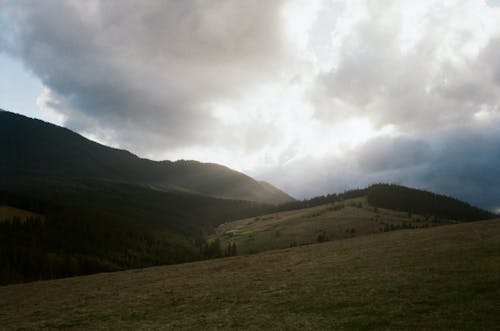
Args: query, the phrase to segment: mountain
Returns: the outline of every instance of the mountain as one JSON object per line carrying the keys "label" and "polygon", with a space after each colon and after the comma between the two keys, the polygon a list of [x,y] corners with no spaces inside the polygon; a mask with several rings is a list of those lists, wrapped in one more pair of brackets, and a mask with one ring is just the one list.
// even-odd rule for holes
{"label": "mountain", "polygon": [[219,256],[221,250],[205,241],[206,236],[218,225],[235,219],[266,213],[275,203],[294,200],[289,196],[268,184],[261,183],[243,174],[220,165],[192,161],[160,162],[142,159],[126,151],[110,148],[91,141],[67,129],[0,110],[0,205],[2,209],[0,220],[0,284],[77,275],[191,261]]}
{"label": "mountain", "polygon": [[108,147],[89,140],[67,129],[35,119],[0,110],[0,149],[2,157],[0,161],[0,174],[14,185],[30,182],[32,178],[53,178],[59,180],[71,180],[84,178],[144,185],[157,190],[193,193],[229,199],[246,200],[272,204],[276,204],[293,201],[293,198],[268,183],[259,182],[244,174],[217,164],[192,161],[154,161],[140,158],[127,151]]}

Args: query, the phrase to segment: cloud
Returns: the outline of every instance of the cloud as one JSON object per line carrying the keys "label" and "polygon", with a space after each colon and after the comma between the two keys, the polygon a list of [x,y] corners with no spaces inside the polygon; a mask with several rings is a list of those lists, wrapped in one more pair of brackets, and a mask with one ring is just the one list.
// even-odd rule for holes
{"label": "cloud", "polygon": [[432,156],[432,152],[429,144],[421,141],[405,137],[401,137],[388,139],[387,137],[381,137],[372,140],[358,148],[355,153],[358,154],[358,160],[360,169],[368,172],[372,172],[402,169],[417,166],[429,160]]}
{"label": "cloud", "polygon": [[88,1],[7,2],[4,8],[9,18],[7,25],[11,34],[10,52],[22,58],[27,67],[41,79],[47,90],[42,100],[44,107],[53,109],[65,116],[65,125],[82,132],[105,131],[123,146],[147,152],[159,145],[175,147],[205,143],[214,140],[215,133],[223,127],[213,113],[213,104],[227,100],[237,100],[241,95],[262,83],[277,78],[294,60],[294,44],[284,37],[282,12],[284,1],[257,1],[252,3],[228,1],[164,1]]}
{"label": "cloud", "polygon": [[464,128],[460,131],[455,131],[443,137],[441,142],[440,151],[432,162],[428,172],[420,180],[430,188],[437,189],[442,192],[451,192],[450,194],[494,211],[500,206],[500,133],[498,129],[500,121],[498,120],[479,130]]}
{"label": "cloud", "polygon": [[310,93],[315,106],[317,119],[336,121],[340,118],[354,115],[367,117],[378,126],[393,124],[405,132],[419,132],[432,130],[437,126],[452,126],[470,119],[481,106],[497,113],[500,96],[498,49],[500,45],[498,21],[500,14],[480,1],[431,1],[418,2],[410,1],[388,1],[382,5],[368,1],[349,1],[346,11],[339,21],[332,37],[337,46],[334,54],[337,59],[331,69],[320,74]]}
{"label": "cloud", "polygon": [[276,184],[299,198],[363,186],[379,181],[394,182],[430,189],[462,198],[492,209],[498,208],[498,158],[500,147],[497,131],[500,115],[500,10],[490,1],[464,0],[389,1],[349,0],[236,1],[224,0],[147,1],[117,0],[66,1],[50,0],[42,2],[8,0],[3,2],[0,14],[0,49],[21,60],[44,84],[44,92],[37,99],[45,114],[49,111],[63,119],[64,125],[97,140],[152,158],[186,158],[223,163]]}

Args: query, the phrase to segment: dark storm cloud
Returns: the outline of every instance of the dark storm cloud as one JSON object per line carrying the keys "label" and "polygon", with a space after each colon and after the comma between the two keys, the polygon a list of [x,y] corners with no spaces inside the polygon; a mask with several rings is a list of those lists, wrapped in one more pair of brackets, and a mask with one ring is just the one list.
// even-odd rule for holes
{"label": "dark storm cloud", "polygon": [[236,97],[239,93],[278,73],[287,63],[287,42],[283,39],[280,23],[282,1],[241,2],[237,1],[187,1],[43,1],[9,1],[3,4],[4,49],[21,58],[28,68],[34,72],[48,89],[43,99],[44,103],[65,116],[67,126],[80,131],[96,133],[105,131],[121,144],[131,148],[151,152],[152,145],[176,147],[210,141],[219,124],[206,105],[222,99]]}
{"label": "dark storm cloud", "polygon": [[[367,171],[373,182],[380,181],[397,182],[402,184],[411,185],[447,194],[494,211],[500,207],[500,132],[499,128],[500,120],[495,123],[474,128],[464,127],[435,134],[429,137],[423,137],[421,141],[410,144],[399,138],[389,139],[385,142],[392,148],[383,148],[374,153],[372,149],[366,151],[366,146],[362,147],[357,159],[360,161],[377,153],[376,159],[383,160],[383,166],[378,169],[368,169],[361,167],[362,171]],[[369,164],[377,164],[376,161]]]}
{"label": "dark storm cloud", "polygon": [[488,128],[485,132],[479,132],[468,129],[452,133],[442,142],[441,151],[433,161],[429,170],[425,175],[421,177],[421,182],[426,184],[430,188],[451,194],[457,197],[492,210],[498,210],[500,206],[500,132],[499,128],[500,121],[497,121],[496,126]]}
{"label": "dark storm cloud", "polygon": [[401,137],[397,139],[376,138],[361,146],[357,152],[359,167],[363,170],[368,172],[387,171],[408,168],[421,165],[423,163],[427,162],[432,155],[432,151],[430,147],[427,143],[405,137]]}

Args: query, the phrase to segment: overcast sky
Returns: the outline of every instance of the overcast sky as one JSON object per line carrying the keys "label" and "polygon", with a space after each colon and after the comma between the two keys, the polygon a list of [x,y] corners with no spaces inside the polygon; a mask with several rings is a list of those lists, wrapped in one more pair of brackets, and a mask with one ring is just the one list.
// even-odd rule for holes
{"label": "overcast sky", "polygon": [[155,159],[193,159],[224,164],[270,182],[299,198],[340,191],[382,181],[403,184],[436,191],[500,212],[500,12],[499,1],[463,0],[392,1],[324,0],[253,1],[233,0],[134,1],[130,0],[46,1],[0,0],[0,107],[65,126],[102,143],[130,150],[140,156]]}

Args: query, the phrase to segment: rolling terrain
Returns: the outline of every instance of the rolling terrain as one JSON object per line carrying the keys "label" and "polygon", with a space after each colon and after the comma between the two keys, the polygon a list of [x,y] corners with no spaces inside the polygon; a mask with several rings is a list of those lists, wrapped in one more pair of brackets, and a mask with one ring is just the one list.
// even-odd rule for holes
{"label": "rolling terrain", "polygon": [[390,329],[421,330],[496,330],[500,322],[500,219],[494,220],[384,233],[257,254],[176,265],[126,271],[0,287],[0,324],[3,329],[189,329],[288,329],[292,330],[325,329],[383,330]]}
{"label": "rolling terrain", "polygon": [[[0,283],[9,283],[121,270],[242,254],[347,238],[389,231],[418,228],[491,218],[493,215],[462,202],[428,192],[388,185],[376,185],[369,188],[279,206],[263,205],[255,202],[221,199],[199,195],[164,192],[137,185],[100,181],[96,183],[87,180],[51,190],[50,182],[43,186],[47,190],[40,192],[32,191],[30,197],[21,193],[0,192],[0,205],[9,210],[20,210],[41,215],[38,219],[0,223]],[[394,191],[403,190],[413,198],[410,205],[401,204],[391,198]],[[469,220],[450,218],[457,215],[469,215]],[[389,203],[393,209],[379,208],[381,203]],[[207,235],[215,230],[215,235],[207,241]],[[420,210],[423,214],[415,214],[410,210]],[[397,197],[406,196],[398,192]],[[428,206],[429,197],[433,203]]]}

